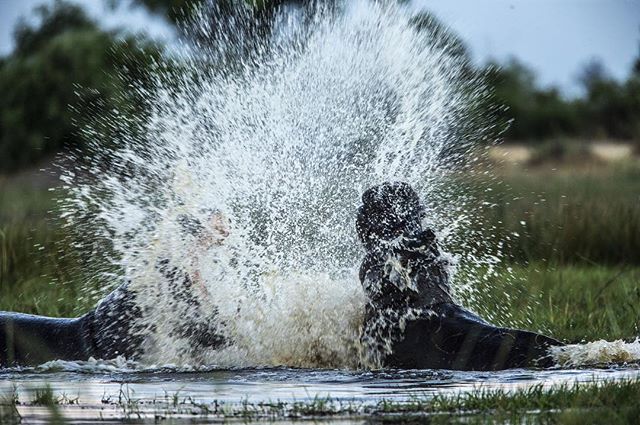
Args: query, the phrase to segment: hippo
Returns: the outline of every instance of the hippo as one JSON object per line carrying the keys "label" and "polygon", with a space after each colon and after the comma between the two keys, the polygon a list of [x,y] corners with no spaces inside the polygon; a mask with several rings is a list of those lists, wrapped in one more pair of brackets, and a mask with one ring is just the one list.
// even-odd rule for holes
{"label": "hippo", "polygon": [[[64,360],[113,359],[121,356],[133,360],[141,359],[145,352],[145,335],[154,331],[141,319],[144,314],[136,299],[138,295],[129,281],[125,281],[98,303],[94,309],[78,318],[56,318],[11,312],[0,312],[0,367],[15,366],[34,366],[53,360]],[[226,343],[224,337],[217,332],[217,323],[209,323],[202,317],[197,317],[199,302],[197,294],[202,285],[198,271],[191,275],[181,268],[173,265],[167,258],[156,260],[155,267],[161,277],[167,280],[171,296],[188,306],[195,307],[189,309],[190,318],[180,322],[179,327],[173,330],[173,335],[188,339],[190,348],[195,351],[205,348],[218,348]],[[177,217],[178,226],[184,234],[194,237],[198,248],[204,250],[221,243],[229,234],[225,218],[216,210],[207,210],[205,224],[193,216],[181,215]],[[214,322],[217,312],[213,311],[206,317]]]}
{"label": "hippo", "polygon": [[141,343],[135,331],[135,324],[140,312],[134,301],[134,294],[128,290],[128,284],[123,284],[100,302],[93,310],[78,318],[55,318],[11,312],[0,312],[0,366],[4,367],[18,365],[23,366],[38,365],[51,360],[87,360],[91,358],[111,359],[121,356],[134,359],[140,355]]}
{"label": "hippo", "polygon": [[379,367],[410,369],[441,369],[487,371],[515,368],[550,367],[554,365],[549,349],[563,344],[552,338],[532,332],[495,326],[455,302],[450,285],[450,263],[441,251],[434,231],[423,226],[426,210],[414,189],[405,182],[386,182],[364,191],[356,222],[357,233],[366,250],[366,255],[360,267],[360,279],[367,297],[364,324],[361,339],[369,354],[367,361]]}

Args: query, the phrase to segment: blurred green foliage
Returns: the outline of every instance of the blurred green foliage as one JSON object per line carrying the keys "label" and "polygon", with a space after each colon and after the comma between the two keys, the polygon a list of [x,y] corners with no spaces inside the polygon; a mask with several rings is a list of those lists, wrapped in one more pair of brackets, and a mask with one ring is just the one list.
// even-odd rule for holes
{"label": "blurred green foliage", "polygon": [[[204,0],[128,0],[131,5],[143,6],[151,12],[165,16],[172,24],[177,24],[187,17],[201,5],[206,2]],[[258,14],[267,13],[286,3],[307,4],[320,1],[326,3],[332,2],[335,0],[217,0],[215,3],[222,12],[229,15],[233,14],[234,9],[239,6],[249,6]],[[105,0],[114,8],[126,0]]]}
{"label": "blurred green foliage", "polygon": [[558,91],[552,88],[545,90],[538,88],[535,81],[535,74],[515,59],[502,66],[495,64],[490,65],[487,72],[488,85],[494,88],[496,100],[509,108],[502,111],[503,120],[513,120],[507,136],[516,139],[539,139],[555,135],[563,135],[573,132],[577,125],[578,118],[573,107],[567,102],[563,101]]}
{"label": "blurred green foliage", "polygon": [[[160,48],[143,38],[126,36],[122,33],[102,31],[85,13],[81,6],[58,0],[51,6],[41,6],[35,9],[36,25],[21,21],[14,30],[15,51],[0,61],[0,173],[9,173],[33,164],[66,148],[82,149],[86,142],[77,132],[84,124],[113,110],[124,111],[128,118],[141,115],[143,103],[131,98],[132,91],[125,88],[131,84],[143,84],[148,69],[160,54]],[[575,99],[566,99],[557,88],[542,88],[537,84],[534,72],[514,59],[502,65],[492,64],[484,69],[475,69],[469,61],[463,75],[471,77],[484,74],[489,87],[494,89],[494,103],[507,106],[499,110],[485,102],[474,107],[494,111],[495,128],[503,128],[502,122],[513,121],[505,135],[506,140],[535,141],[554,139],[609,139],[635,140],[640,147],[640,54],[626,81],[618,81],[608,76],[603,66],[597,62],[588,63],[580,76],[585,96]],[[313,3],[300,0],[220,0],[221,13],[211,19],[223,19],[239,4],[253,5],[257,24],[255,28],[237,36],[239,40],[266,35],[269,31],[261,26],[274,8],[284,3]],[[153,13],[163,14],[175,25],[186,12],[193,9],[203,0],[104,0],[115,6],[121,3],[144,7]],[[418,29],[425,29],[445,36],[450,52],[468,59],[468,51],[464,43],[427,13],[416,17],[414,23]],[[486,124],[487,113],[480,113]]]}
{"label": "blurred green foliage", "polygon": [[[162,15],[169,19],[170,22],[176,23],[186,14],[187,14],[200,4],[203,0],[132,0],[129,2],[133,5],[139,5],[144,7],[154,13]],[[106,0],[113,7],[117,7],[123,0]]]}
{"label": "blurred green foliage", "polygon": [[77,129],[91,119],[114,109],[126,109],[125,103],[133,101],[123,96],[125,86],[134,81],[139,81],[152,60],[159,54],[157,47],[144,40],[120,37],[117,33],[105,32],[99,29],[94,21],[89,19],[80,7],[59,0],[51,7],[41,6],[35,10],[40,22],[36,27],[22,21],[15,30],[16,50],[0,62],[0,166],[0,172],[11,172],[33,163],[64,148],[82,148],[85,144]]}
{"label": "blurred green foliage", "polygon": [[508,107],[500,112],[503,121],[512,120],[512,124],[505,136],[508,140],[531,141],[554,138],[613,139],[640,141],[640,69],[640,54],[637,63],[626,81],[619,82],[608,76],[602,63],[594,61],[584,67],[580,79],[585,95],[575,99],[566,99],[556,87],[540,88],[536,82],[534,72],[513,58],[502,66],[494,63],[487,67],[486,74],[488,85],[494,88],[495,101]]}
{"label": "blurred green foliage", "polygon": [[584,69],[581,79],[588,95],[583,99],[579,100],[579,107],[583,113],[582,132],[592,137],[611,137],[621,139],[640,139],[640,72],[634,69],[629,79],[621,83],[607,76],[603,66],[598,62],[593,62]]}

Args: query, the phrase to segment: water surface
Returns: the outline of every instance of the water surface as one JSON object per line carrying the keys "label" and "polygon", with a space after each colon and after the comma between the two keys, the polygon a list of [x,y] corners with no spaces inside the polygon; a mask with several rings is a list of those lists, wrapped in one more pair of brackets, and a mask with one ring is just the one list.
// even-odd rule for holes
{"label": "water surface", "polygon": [[[538,384],[548,387],[579,382],[584,384],[640,377],[640,366],[632,365],[595,368],[532,370],[519,369],[496,372],[468,372],[435,370],[401,370],[367,371],[272,368],[190,370],[171,366],[134,370],[105,363],[92,364],[86,363],[54,362],[36,369],[6,370],[0,372],[0,392],[10,392],[15,386],[21,405],[17,407],[28,423],[48,420],[50,413],[48,408],[31,405],[35,390],[49,385],[57,397],[65,396],[67,402],[58,407],[65,418],[74,423],[102,419],[114,420],[127,418],[135,420],[164,418],[205,421],[220,419],[233,412],[234,417],[241,416],[243,409],[258,409],[263,404],[313,402],[319,400],[328,400],[336,411],[353,408],[365,415],[367,407],[374,407],[382,401],[405,402],[417,399],[427,400],[437,394],[453,394],[476,389],[500,389],[510,391]],[[282,419],[269,414],[264,415],[272,419]],[[350,415],[355,422],[359,415]],[[206,405],[208,410],[203,410],[200,405]]]}

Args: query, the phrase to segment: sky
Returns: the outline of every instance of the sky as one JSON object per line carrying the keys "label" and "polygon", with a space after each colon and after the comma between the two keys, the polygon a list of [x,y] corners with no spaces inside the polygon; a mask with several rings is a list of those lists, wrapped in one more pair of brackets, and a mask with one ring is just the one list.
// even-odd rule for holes
{"label": "sky", "polygon": [[[514,56],[538,73],[538,81],[544,86],[556,85],[568,96],[580,95],[580,90],[577,78],[582,67],[591,60],[600,59],[611,76],[620,79],[626,78],[634,60],[640,53],[640,0],[412,0],[412,7],[417,10],[426,9],[431,11],[445,24],[459,34],[469,47],[475,61],[480,64],[492,59],[503,61]],[[167,40],[174,37],[173,31],[161,18],[151,15],[141,8],[131,8],[125,4],[115,10],[107,9],[104,0],[72,0],[85,6],[89,13],[106,28],[124,27],[132,31],[146,31],[153,37]],[[53,0],[0,0],[0,55],[8,54],[12,48],[12,29],[19,17],[27,15],[36,6]]]}
{"label": "sky", "polygon": [[578,89],[577,77],[583,66],[592,60],[599,59],[612,76],[622,79],[627,77],[634,61],[640,54],[640,0],[414,0],[414,8],[429,8],[438,18],[460,35],[470,48],[474,58],[480,63],[492,58],[504,61],[513,55],[536,71],[543,85],[557,85],[573,95]]}

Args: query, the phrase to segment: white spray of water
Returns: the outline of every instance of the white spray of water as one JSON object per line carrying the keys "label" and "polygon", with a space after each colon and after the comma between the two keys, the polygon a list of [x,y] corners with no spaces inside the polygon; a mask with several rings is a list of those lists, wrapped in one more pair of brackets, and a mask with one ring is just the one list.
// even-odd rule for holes
{"label": "white spray of water", "polygon": [[[365,299],[356,273],[363,253],[355,235],[354,220],[362,191],[385,180],[403,180],[415,186],[430,209],[427,223],[435,228],[445,245],[467,246],[458,266],[485,270],[500,260],[481,245],[465,243],[463,229],[472,210],[464,194],[447,184],[447,178],[467,161],[472,144],[465,129],[474,121],[470,109],[486,94],[446,35],[432,20],[419,29],[405,8],[364,1],[351,2],[341,14],[319,9],[307,20],[283,13],[273,18],[274,35],[255,41],[254,55],[249,57],[234,37],[217,34],[217,42],[187,50],[181,57],[159,65],[148,86],[132,89],[148,102],[146,112],[134,118],[115,112],[84,133],[90,138],[105,137],[101,128],[108,128],[115,148],[82,170],[90,176],[84,184],[70,176],[67,221],[80,229],[87,216],[104,233],[81,236],[112,245],[112,250],[94,243],[92,255],[107,257],[112,285],[99,290],[103,294],[127,278],[145,315],[149,361],[229,365],[268,365],[353,367],[359,362],[359,338]],[[230,234],[223,243],[205,249],[180,229],[178,218],[185,215],[206,222],[211,210],[220,211],[230,222]],[[229,343],[223,350],[193,350],[188,339],[181,340],[174,331],[186,321],[213,321]],[[200,278],[197,285],[199,304],[180,303],[173,287],[156,269],[159,259]],[[209,28],[204,11],[194,27],[206,36]],[[472,282],[453,282],[458,294],[467,294]],[[485,137],[491,129],[476,127],[475,138]],[[241,15],[230,27],[247,25]]]}
{"label": "white spray of water", "polygon": [[609,363],[625,363],[638,361],[640,358],[640,339],[630,342],[626,342],[621,340],[611,341],[599,340],[593,342],[554,347],[551,349],[555,362],[559,365],[565,367],[591,365]]}

